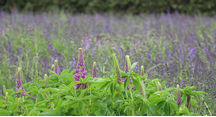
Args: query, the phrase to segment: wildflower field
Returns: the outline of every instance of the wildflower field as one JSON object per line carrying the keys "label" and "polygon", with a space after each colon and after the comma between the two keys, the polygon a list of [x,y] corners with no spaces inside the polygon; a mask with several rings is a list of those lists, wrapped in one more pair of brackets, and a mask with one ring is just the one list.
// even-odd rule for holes
{"label": "wildflower field", "polygon": [[102,116],[153,116],[198,115],[202,116],[207,115],[216,117],[216,74],[214,73],[216,68],[216,16],[211,17],[202,15],[189,16],[189,15],[176,13],[172,14],[149,14],[135,15],[101,14],[89,15],[85,14],[73,15],[64,12],[52,13],[22,13],[16,12],[8,13],[1,11],[0,16],[0,112],[0,116],[16,116],[20,115],[25,116],[71,116],[75,115]]}

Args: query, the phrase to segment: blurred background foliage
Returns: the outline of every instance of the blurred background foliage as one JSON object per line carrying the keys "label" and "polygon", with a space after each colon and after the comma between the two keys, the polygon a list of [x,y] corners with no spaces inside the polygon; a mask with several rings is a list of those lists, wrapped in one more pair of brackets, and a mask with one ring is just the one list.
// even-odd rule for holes
{"label": "blurred background foliage", "polygon": [[216,10],[216,0],[0,0],[0,8],[1,10],[5,10],[10,12],[15,10],[24,11],[40,12],[49,11],[55,11],[59,9],[61,9],[75,14],[80,13],[85,13],[92,14],[95,12],[99,13],[108,12],[118,13],[122,14],[127,13],[135,14],[144,13],[151,13],[172,12],[170,13],[177,11],[181,13],[186,13],[190,14],[197,13],[202,13],[208,15],[214,15]]}

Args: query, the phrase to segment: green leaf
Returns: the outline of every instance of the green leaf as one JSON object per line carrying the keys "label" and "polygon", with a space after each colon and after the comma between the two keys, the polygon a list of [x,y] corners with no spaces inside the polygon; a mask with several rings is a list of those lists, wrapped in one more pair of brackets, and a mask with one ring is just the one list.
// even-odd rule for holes
{"label": "green leaf", "polygon": [[62,113],[62,109],[61,105],[63,102],[61,98],[59,98],[58,103],[56,107],[56,112],[57,112],[60,117]]}
{"label": "green leaf", "polygon": [[28,116],[38,116],[36,115],[40,112],[38,108],[35,108],[31,110],[28,114]]}
{"label": "green leaf", "polygon": [[77,101],[73,101],[69,100],[71,101],[65,101],[60,105],[62,106],[66,106],[71,105],[75,103],[77,103]]}
{"label": "green leaf", "polygon": [[135,68],[138,63],[139,62],[136,62],[132,64],[131,67],[130,72],[132,72],[134,68]]}
{"label": "green leaf", "polygon": [[2,109],[0,109],[0,115],[3,116],[4,116],[11,113],[10,110]]}
{"label": "green leaf", "polygon": [[139,91],[140,90],[140,86],[139,81],[136,81],[138,80],[132,77],[132,80],[134,85],[137,91],[138,90]]}
{"label": "green leaf", "polygon": [[164,108],[165,114],[165,116],[170,116],[170,107],[169,103],[166,103]]}
{"label": "green leaf", "polygon": [[79,105],[79,109],[81,112],[83,105],[83,104],[82,100],[78,100]]}
{"label": "green leaf", "polygon": [[151,102],[149,106],[152,106],[160,102],[165,101],[165,99],[163,98],[154,98],[150,100],[155,100]]}
{"label": "green leaf", "polygon": [[77,100],[78,99],[72,96],[65,96],[66,100],[67,99]]}
{"label": "green leaf", "polygon": [[24,101],[34,105],[34,102],[30,100],[26,100]]}
{"label": "green leaf", "polygon": [[43,109],[43,112],[38,114],[41,116],[59,116],[57,112],[53,110],[49,109]]}

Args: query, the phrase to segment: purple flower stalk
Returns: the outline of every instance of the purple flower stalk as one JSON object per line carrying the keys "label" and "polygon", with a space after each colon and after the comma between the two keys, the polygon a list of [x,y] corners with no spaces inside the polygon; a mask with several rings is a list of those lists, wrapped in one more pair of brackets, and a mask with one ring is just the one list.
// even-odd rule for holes
{"label": "purple flower stalk", "polygon": [[[75,83],[77,80],[78,82],[80,78],[86,78],[87,74],[86,70],[85,69],[84,61],[84,57],[82,48],[79,48],[79,54],[78,61],[75,72],[74,79],[75,77]],[[78,88],[82,85],[83,88],[87,88],[88,87],[87,84],[76,84],[75,88],[78,89],[80,89]]]}
{"label": "purple flower stalk", "polygon": [[191,96],[189,94],[187,97],[187,102],[186,107],[189,108],[190,108],[191,103],[190,105]]}
{"label": "purple flower stalk", "polygon": [[[54,71],[55,66],[54,63],[51,67],[51,71]],[[50,72],[49,76],[53,75],[51,74]]]}
{"label": "purple flower stalk", "polygon": [[[126,55],[125,60],[125,73],[128,73],[129,71],[129,67],[128,63],[127,56],[129,57],[130,56]],[[120,81],[125,82],[125,78],[121,78],[123,79]]]}
{"label": "purple flower stalk", "polygon": [[59,74],[58,62],[59,61],[55,60],[54,69],[54,71],[58,76]]}
{"label": "purple flower stalk", "polygon": [[[17,81],[16,79],[17,83],[16,86],[16,90],[20,88],[24,91],[25,91],[24,88],[25,87],[22,87],[21,75],[21,71],[19,67],[18,69],[17,76]],[[16,97],[25,96],[26,94],[26,92],[21,92],[23,93],[18,93],[17,92]]]}
{"label": "purple flower stalk", "polygon": [[93,69],[92,76],[93,78],[97,78],[96,63],[95,61],[93,64]]}
{"label": "purple flower stalk", "polygon": [[176,103],[179,105],[183,104],[182,103],[180,90],[179,85],[177,85],[177,99]]}

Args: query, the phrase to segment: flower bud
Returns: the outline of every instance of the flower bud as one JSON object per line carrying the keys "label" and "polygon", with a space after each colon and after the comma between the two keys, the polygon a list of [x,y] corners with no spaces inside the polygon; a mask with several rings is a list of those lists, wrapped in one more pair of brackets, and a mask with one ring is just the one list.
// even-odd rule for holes
{"label": "flower bud", "polygon": [[120,70],[117,59],[114,53],[113,55],[114,65],[116,70],[117,80],[119,83],[121,80],[121,75]]}
{"label": "flower bud", "polygon": [[160,82],[158,82],[158,87],[159,91],[162,91],[162,88]]}
{"label": "flower bud", "polygon": [[45,88],[47,88],[48,84],[48,77],[46,73],[44,76],[45,84]]}
{"label": "flower bud", "polygon": [[96,77],[97,78],[96,63],[95,61],[93,64],[93,68],[92,77],[95,78]]}
{"label": "flower bud", "polygon": [[59,61],[55,60],[54,68],[54,72],[58,75],[59,75],[58,62]]}
{"label": "flower bud", "polygon": [[3,86],[3,96],[7,95],[6,94],[6,88],[4,84]]}
{"label": "flower bud", "polygon": [[145,67],[141,66],[141,76],[144,76],[144,68]]}
{"label": "flower bud", "polygon": [[182,103],[180,90],[179,85],[177,85],[177,99],[176,103],[179,105],[183,104]]}

